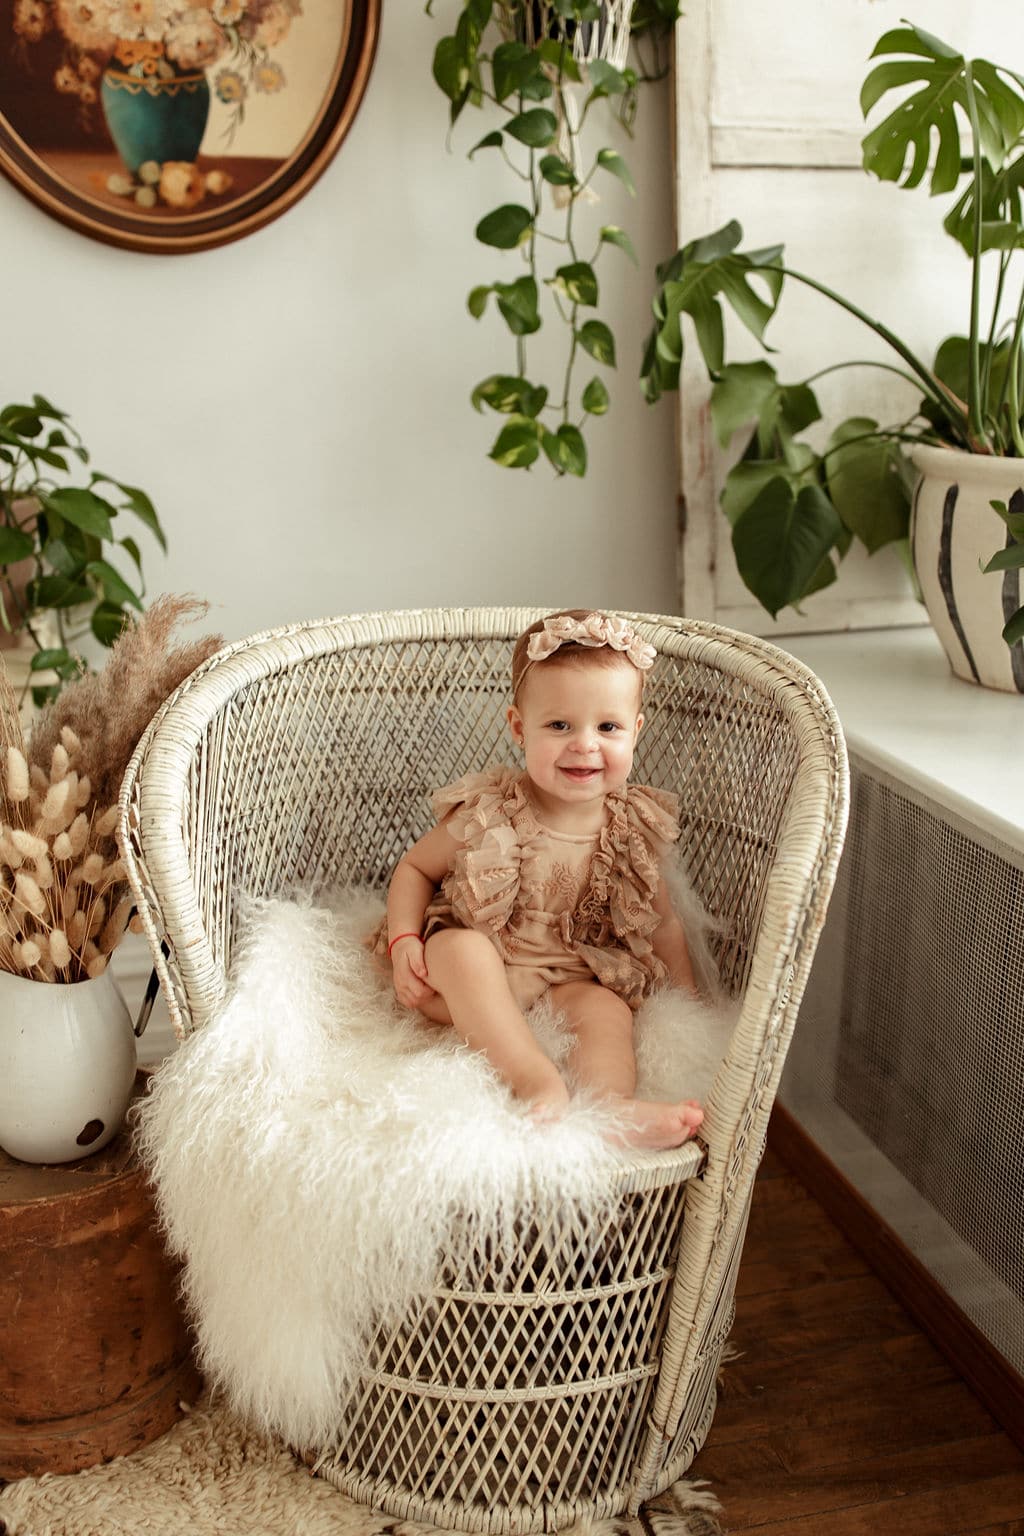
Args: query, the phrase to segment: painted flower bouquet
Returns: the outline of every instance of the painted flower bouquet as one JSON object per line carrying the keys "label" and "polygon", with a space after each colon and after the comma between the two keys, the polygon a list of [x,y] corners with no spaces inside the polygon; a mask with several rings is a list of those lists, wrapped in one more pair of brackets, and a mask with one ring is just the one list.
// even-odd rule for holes
{"label": "painted flower bouquet", "polygon": [[22,43],[35,43],[53,31],[64,40],[63,58],[52,79],[58,92],[77,97],[85,120],[98,103],[127,172],[109,177],[106,188],[146,209],[160,202],[186,210],[195,206],[208,194],[222,195],[230,189],[231,177],[221,169],[202,175],[195,164],[209,114],[211,70],[214,95],[229,110],[225,139],[228,144],[243,121],[250,94],[274,95],[286,85],[284,70],[271,56],[301,12],[301,0],[14,0],[13,27]]}

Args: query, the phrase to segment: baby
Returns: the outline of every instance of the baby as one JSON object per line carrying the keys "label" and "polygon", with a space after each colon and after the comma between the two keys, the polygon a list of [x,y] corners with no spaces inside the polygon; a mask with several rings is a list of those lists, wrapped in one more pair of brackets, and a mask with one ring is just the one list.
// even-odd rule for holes
{"label": "baby", "polygon": [[395,993],[402,1004],[456,1033],[487,1060],[540,1118],[560,1112],[570,1091],[529,1028],[524,1012],[545,992],[574,1037],[570,1061],[580,1086],[612,1104],[625,1143],[651,1148],[672,1148],[692,1136],[704,1117],[697,1102],[662,1103],[637,1100],[633,1013],[654,988],[666,983],[695,992],[687,939],[669,901],[660,861],[679,834],[674,795],[627,784],[640,729],[643,683],[656,654],[623,619],[575,609],[535,622],[518,639],[512,657],[512,703],[507,713],[512,739],[524,754],[525,772],[503,767],[468,775],[433,796],[437,825],[403,856],[392,877],[378,952],[390,958]]}

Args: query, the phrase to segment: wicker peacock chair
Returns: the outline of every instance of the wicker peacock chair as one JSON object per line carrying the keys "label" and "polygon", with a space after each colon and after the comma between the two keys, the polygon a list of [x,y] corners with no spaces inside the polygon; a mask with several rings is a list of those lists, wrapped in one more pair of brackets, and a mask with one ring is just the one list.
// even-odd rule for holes
{"label": "wicker peacock chair", "polygon": [[[660,655],[649,682],[634,778],[678,792],[691,878],[719,925],[715,952],[723,985],[743,1000],[738,1025],[708,1100],[700,1140],[668,1154],[636,1154],[620,1172],[615,1218],[588,1232],[523,1228],[516,1250],[456,1255],[398,1326],[380,1329],[339,1425],[337,1448],[322,1473],[352,1497],[405,1518],[473,1532],[556,1530],[580,1518],[630,1512],[683,1474],[704,1441],[714,1412],[717,1367],[734,1316],[734,1285],[766,1126],[842,848],[847,804],[846,753],[835,712],[817,679],[793,659],[761,641],[700,622],[630,614]],[[180,1034],[204,1025],[224,998],[238,918],[236,895],[356,882],[384,888],[397,857],[429,826],[429,792],[435,785],[507,757],[504,715],[511,641],[539,612],[525,609],[475,609],[376,614],[296,625],[229,646],[197,670],[159,711],[129,765],[121,795],[121,844],[173,1020]]]}

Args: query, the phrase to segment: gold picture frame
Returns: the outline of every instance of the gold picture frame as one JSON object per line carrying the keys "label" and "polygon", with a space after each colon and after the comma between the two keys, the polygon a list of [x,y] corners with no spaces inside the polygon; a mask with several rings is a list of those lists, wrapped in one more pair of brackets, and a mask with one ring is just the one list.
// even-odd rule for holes
{"label": "gold picture frame", "polygon": [[283,213],[308,191],[338,150],[366,92],[379,34],[381,0],[214,0],[197,7],[194,0],[0,0],[0,170],[37,205],[78,232],[125,249],[165,254],[209,249],[250,234]]}

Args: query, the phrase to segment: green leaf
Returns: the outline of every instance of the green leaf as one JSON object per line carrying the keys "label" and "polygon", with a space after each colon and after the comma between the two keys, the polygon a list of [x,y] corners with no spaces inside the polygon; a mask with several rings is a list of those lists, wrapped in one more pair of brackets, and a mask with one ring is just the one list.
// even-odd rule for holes
{"label": "green leaf", "polygon": [[569,473],[582,478],[586,473],[587,461],[585,442],[578,428],[568,424],[562,424],[556,432],[544,431],[542,438],[543,448],[550,461],[559,474]]}
{"label": "green leaf", "polygon": [[1013,644],[1024,638],[1024,605],[1015,612],[1002,631],[1002,637],[1007,644]]}
{"label": "green leaf", "polygon": [[28,557],[32,554],[35,547],[34,539],[20,530],[5,526],[0,526],[0,566],[8,566]]}
{"label": "green leaf", "polygon": [[585,412],[594,415],[604,415],[609,408],[610,402],[608,391],[602,380],[595,376],[586,386],[582,395],[582,405]]}
{"label": "green leaf", "polygon": [[501,44],[495,48],[492,59],[492,72],[495,95],[499,102],[504,102],[509,95],[518,94],[529,100],[544,100],[551,96],[553,88],[551,83],[543,72],[540,51],[530,49],[523,42],[512,41]]}
{"label": "green leaf", "polygon": [[598,302],[598,286],[596,274],[591,266],[584,262],[574,262],[558,268],[551,283],[573,303],[588,306],[595,306]]}
{"label": "green leaf", "polygon": [[621,248],[629,257],[634,265],[638,265],[638,259],[630,237],[620,226],[606,225],[600,230],[600,242],[609,243]]}
{"label": "green leaf", "polygon": [[75,526],[102,539],[108,540],[113,539],[111,517],[116,514],[116,508],[90,490],[72,487],[40,493],[40,500],[45,508]]}
{"label": "green leaf", "polygon": [[535,418],[546,403],[548,392],[544,386],[535,387],[526,379],[520,376],[491,375],[480,383],[473,391],[471,402],[479,413],[485,403],[497,412]]}
{"label": "green leaf", "polygon": [[994,172],[1000,169],[1010,148],[1016,147],[1024,122],[1024,96],[1006,79],[1007,71],[984,60],[969,61],[945,43],[918,28],[902,28],[886,33],[874,49],[875,54],[910,53],[913,58],[879,64],[867,77],[861,90],[861,105],[865,115],[888,91],[917,84],[919,88],[905,95],[896,108],[862,140],[864,168],[881,179],[917,186],[928,172],[933,143],[936,147],[930,182],[932,195],[952,191],[967,164],[961,146],[958,111],[971,134],[970,102],[972,93],[978,116],[978,149]]}
{"label": "green leaf", "polygon": [[166,538],[152,502],[148,494],[140,488],[117,480],[110,476],[97,471],[92,476],[93,483],[104,482],[114,485],[127,499],[128,509],[132,511],[154,536],[162,549],[166,552],[167,547]]}
{"label": "green leaf", "polygon": [[[653,303],[655,326],[646,348],[641,374],[646,398],[654,401],[664,388],[678,387],[678,365],[684,349],[679,317],[684,313],[690,315],[706,367],[715,377],[724,366],[724,333],[723,298],[762,345],[765,326],[776,310],[784,275],[778,268],[781,248],[777,247],[745,253],[735,251],[743,231],[734,221],[712,235],[690,243],[657,269],[662,286]],[[755,280],[765,290],[766,298],[753,287]]]}
{"label": "green leaf", "polygon": [[539,424],[531,419],[516,416],[500,431],[489,453],[489,457],[503,467],[514,468],[527,467],[538,458],[540,451],[538,438],[540,430]]}
{"label": "green leaf", "polygon": [[[81,554],[76,552],[71,546],[75,530],[68,528],[63,539],[52,538],[47,541],[42,550],[43,559],[49,567],[66,578],[78,579],[81,575],[84,562]],[[73,541],[85,545],[85,538]]]}
{"label": "green leaf", "polygon": [[997,551],[983,568],[984,573],[1010,569],[1019,569],[1024,568],[1024,544],[1015,543]]}
{"label": "green leaf", "polygon": [[504,126],[507,133],[520,142],[532,148],[546,147],[553,142],[557,134],[557,121],[553,113],[543,108],[534,108],[508,119]]}
{"label": "green leaf", "polygon": [[596,160],[598,165],[615,175],[624,185],[631,195],[635,196],[636,188],[627,164],[618,153],[609,148],[603,148],[597,152]]}
{"label": "green leaf", "polygon": [[779,477],[769,482],[735,524],[732,539],[737,566],[745,585],[774,618],[783,607],[799,602],[811,590],[822,561],[834,545],[841,526],[836,510],[818,486],[806,486],[795,496],[787,481]]}
{"label": "green leaf", "polygon": [[538,304],[538,292],[535,280],[530,276],[525,276],[510,284],[495,283],[494,287],[499,310],[513,335],[519,336],[535,333],[541,326]]}
{"label": "green leaf", "polygon": [[31,609],[54,608],[64,609],[76,607],[94,602],[94,594],[90,587],[78,580],[57,575],[48,575],[29,583],[26,591]]}
{"label": "green leaf", "polygon": [[780,478],[789,485],[794,499],[804,487],[818,484],[818,457],[808,445],[800,443],[788,443],[785,458],[780,454],[764,458],[754,457],[758,437],[754,434],[748,454],[728,471],[720,498],[723,511],[733,526],[755,501],[768,484]]}
{"label": "green leaf", "polygon": [[435,48],[432,68],[433,78],[445,95],[454,103],[461,99],[469,89],[470,81],[470,71],[464,57],[463,52],[454,36],[447,36],[440,39]]}
{"label": "green leaf", "polygon": [[469,152],[467,158],[472,159],[477,151],[489,147],[501,147],[503,143],[503,134],[498,130],[493,130],[487,134],[477,142]]}
{"label": "green leaf", "polygon": [[877,435],[878,423],[871,418],[855,417],[842,422],[832,433],[823,455],[828,493],[841,518],[871,553],[893,541],[907,536],[910,512],[909,478],[897,443]]}
{"label": "green leaf", "polygon": [[726,446],[736,431],[758,419],[764,406],[778,395],[778,383],[774,368],[765,361],[743,364],[731,364],[722,367],[711,392],[710,405],[712,419],[720,445]]}
{"label": "green leaf", "polygon": [[106,647],[112,646],[119,637],[129,622],[129,617],[124,609],[111,602],[100,602],[92,612],[90,624],[91,630],[98,641]]}
{"label": "green leaf", "polygon": [[474,288],[470,293],[467,300],[467,307],[471,315],[475,318],[480,318],[484,312],[488,297],[492,290],[491,285],[481,285]]}
{"label": "green leaf", "polygon": [[611,367],[616,365],[614,336],[608,326],[603,322],[596,320],[589,320],[576,332],[579,345],[597,361]]}
{"label": "green leaf", "polygon": [[476,227],[476,236],[482,243],[501,249],[513,249],[521,243],[531,228],[533,220],[531,212],[521,205],[509,204],[500,207],[484,217]]}
{"label": "green leaf", "polygon": [[40,649],[32,657],[30,663],[30,671],[35,672],[53,670],[57,671],[59,676],[66,679],[79,675],[82,671],[81,663],[64,647]]}
{"label": "green leaf", "polygon": [[98,580],[107,600],[115,605],[122,606],[127,603],[132,605],[141,612],[143,606],[138,596],[114,567],[104,560],[95,560],[88,563],[85,568],[86,572]]}
{"label": "green leaf", "polygon": [[1003,501],[995,500],[990,501],[990,505],[997,514],[1006,525],[1014,539],[1019,542],[1024,542],[1024,488],[1019,488],[1011,497],[1009,510]]}
{"label": "green leaf", "polygon": [[542,176],[549,184],[559,186],[575,186],[577,179],[571,166],[559,155],[553,154],[542,157],[538,167]]}
{"label": "green leaf", "polygon": [[587,68],[589,80],[592,86],[591,100],[599,97],[623,94],[627,88],[627,82],[622,72],[606,61],[599,58],[588,62]]}
{"label": "green leaf", "polygon": [[562,80],[580,84],[582,76],[573,54],[571,44],[564,40],[549,38],[540,41],[535,47],[536,56],[553,69],[560,72]]}
{"label": "green leaf", "polygon": [[142,567],[141,553],[137,544],[130,536],[117,541],[123,549],[124,548],[132,560],[138,573],[141,582],[143,574]]}

